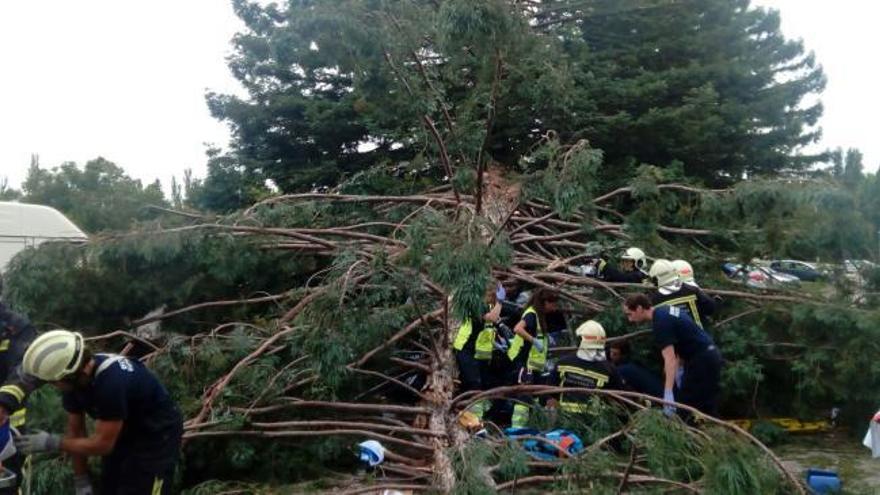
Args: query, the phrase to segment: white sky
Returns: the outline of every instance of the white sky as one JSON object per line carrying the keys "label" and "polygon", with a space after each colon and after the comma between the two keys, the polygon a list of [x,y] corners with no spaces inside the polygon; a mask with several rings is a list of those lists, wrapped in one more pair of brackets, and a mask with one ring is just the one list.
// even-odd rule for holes
{"label": "white sky", "polygon": [[[67,161],[84,162],[100,155],[115,162],[131,175],[147,182],[159,178],[167,190],[172,175],[182,176],[183,169],[192,168],[197,176],[204,175],[205,143],[225,145],[229,136],[226,127],[210,116],[204,100],[205,91],[234,92],[241,91],[225,65],[231,37],[241,26],[228,0],[154,0],[146,2],[111,0],[0,0],[0,179],[6,176],[15,187],[24,179],[31,153],[38,153],[43,167],[55,166]],[[880,12],[880,2],[869,0],[757,0],[753,3],[782,10],[784,32],[791,38],[803,38],[825,68],[829,81],[822,99],[825,105],[823,146],[859,147],[866,154],[866,170],[876,170],[880,160],[880,99],[876,95],[880,65],[870,62],[876,58],[875,24]]]}

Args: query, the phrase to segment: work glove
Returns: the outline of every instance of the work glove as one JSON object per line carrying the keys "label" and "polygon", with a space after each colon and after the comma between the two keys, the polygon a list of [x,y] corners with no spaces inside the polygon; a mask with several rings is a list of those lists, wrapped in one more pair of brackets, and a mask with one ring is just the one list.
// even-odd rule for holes
{"label": "work glove", "polygon": [[505,300],[506,298],[506,290],[502,284],[498,282],[495,294],[496,298],[496,300],[500,302]]}
{"label": "work glove", "polygon": [[88,475],[80,475],[74,477],[74,485],[75,495],[94,495],[94,491],[89,478]]}
{"label": "work glove", "polygon": [[539,352],[543,353],[545,349],[545,347],[543,341],[538,339],[534,339],[533,345]]}
{"label": "work glove", "polygon": [[684,368],[681,366],[679,366],[676,372],[674,381],[677,388],[681,389],[682,385],[682,381],[684,373]]}
{"label": "work glove", "polygon": [[37,430],[33,433],[19,436],[14,442],[18,451],[25,455],[40,453],[46,453],[57,452],[60,450],[62,435],[52,434],[41,430]]}
{"label": "work glove", "polygon": [[500,341],[496,340],[493,344],[494,349],[499,351],[501,352],[505,352],[509,349],[509,345],[507,341]]}
{"label": "work glove", "polygon": [[[674,416],[676,409],[673,405],[664,404],[663,409],[663,413],[668,417]],[[674,402],[675,400],[673,392],[671,389],[665,389],[664,392],[663,400],[669,402]]]}

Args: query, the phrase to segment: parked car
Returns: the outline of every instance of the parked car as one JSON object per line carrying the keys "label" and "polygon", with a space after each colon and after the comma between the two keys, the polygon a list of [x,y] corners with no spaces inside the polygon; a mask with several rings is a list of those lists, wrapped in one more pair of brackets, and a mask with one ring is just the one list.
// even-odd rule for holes
{"label": "parked car", "polygon": [[792,275],[776,271],[770,268],[732,263],[726,263],[721,267],[725,274],[731,279],[743,283],[748,286],[754,288],[770,288],[782,286],[787,286],[791,287],[799,285],[800,279]]}
{"label": "parked car", "polygon": [[813,265],[805,262],[794,260],[774,260],[769,265],[772,270],[794,276],[803,281],[816,281],[824,278],[823,274]]}

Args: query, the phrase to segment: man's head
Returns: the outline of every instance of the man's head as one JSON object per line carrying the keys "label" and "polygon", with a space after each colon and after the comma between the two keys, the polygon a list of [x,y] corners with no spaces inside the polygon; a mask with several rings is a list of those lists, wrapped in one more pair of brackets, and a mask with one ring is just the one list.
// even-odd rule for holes
{"label": "man's head", "polygon": [[629,295],[625,300],[623,306],[623,310],[629,322],[634,323],[639,323],[651,321],[653,317],[653,306],[647,295],[640,293]]}
{"label": "man's head", "polygon": [[614,364],[617,365],[621,364],[627,361],[631,352],[631,345],[626,341],[617,341],[607,344],[606,349],[607,359]]}
{"label": "man's head", "polygon": [[64,330],[54,330],[41,335],[28,347],[22,360],[22,366],[24,373],[35,377],[42,381],[47,382],[63,391],[68,391],[78,387],[84,386],[90,381],[85,369],[91,362],[91,352],[86,347],[81,334]]}
{"label": "man's head", "polygon": [[646,264],[646,255],[641,249],[634,247],[630,247],[625,251],[621,257],[621,268],[625,271],[633,271],[637,269],[642,270]]}

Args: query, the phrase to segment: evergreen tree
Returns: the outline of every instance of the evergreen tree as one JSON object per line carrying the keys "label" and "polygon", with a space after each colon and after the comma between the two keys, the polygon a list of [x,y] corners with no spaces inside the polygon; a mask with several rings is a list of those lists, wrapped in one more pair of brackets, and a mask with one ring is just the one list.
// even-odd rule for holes
{"label": "evergreen tree", "polygon": [[99,158],[89,161],[81,168],[71,161],[50,170],[40,167],[38,159],[33,157],[24,185],[22,201],[52,206],[66,215],[83,230],[93,233],[109,230],[125,230],[138,220],[147,220],[156,216],[156,212],[149,209],[150,205],[167,206],[159,180],[144,187],[140,180],[130,178],[121,167],[103,158]]}
{"label": "evergreen tree", "polygon": [[712,184],[732,183],[747,175],[770,174],[803,169],[824,157],[798,155],[800,147],[816,142],[820,134],[816,124],[823,110],[820,103],[806,103],[804,98],[823,90],[826,80],[812,53],[805,53],[802,42],[785,40],[780,29],[780,12],[750,7],[750,0],[694,0],[675,2],[597,0],[589,2],[554,2],[568,4],[544,21],[562,36],[581,35],[565,45],[578,61],[578,104],[573,131],[590,139],[593,145],[604,150],[612,169],[626,168],[627,164],[651,163],[663,167],[677,160],[684,164],[685,174]]}

